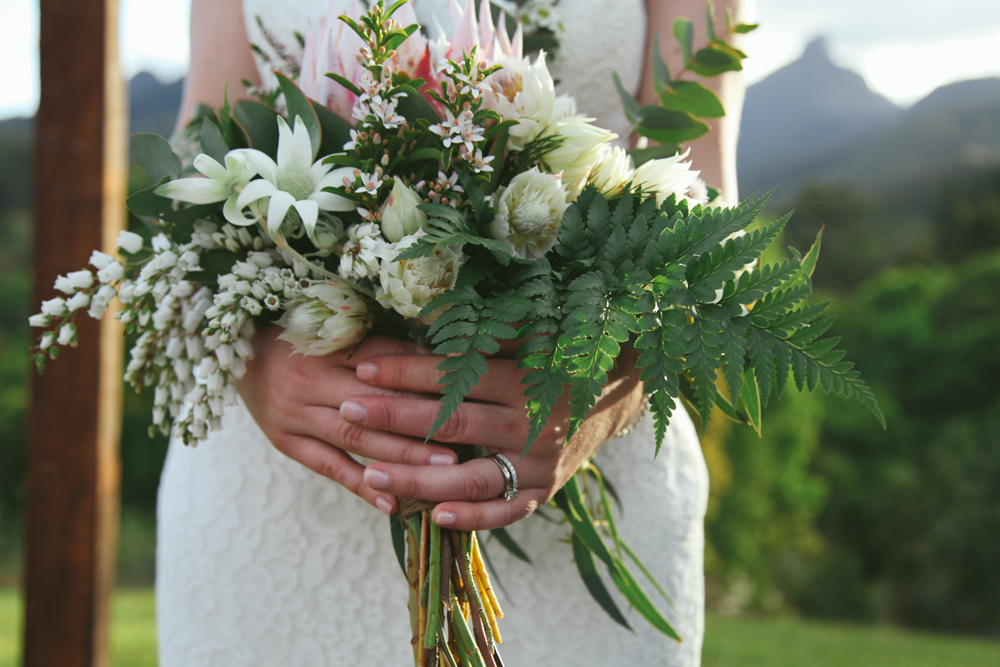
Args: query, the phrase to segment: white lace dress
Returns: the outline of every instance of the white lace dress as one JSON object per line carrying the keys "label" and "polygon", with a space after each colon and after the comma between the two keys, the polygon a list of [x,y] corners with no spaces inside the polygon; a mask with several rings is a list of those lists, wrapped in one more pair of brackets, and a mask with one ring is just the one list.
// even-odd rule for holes
{"label": "white lace dress", "polygon": [[[158,492],[157,606],[160,667],[341,666],[372,665],[402,667],[412,664],[406,585],[391,548],[387,517],[334,483],[315,474],[274,450],[242,404],[226,412],[222,429],[194,450],[172,442]],[[615,624],[590,598],[573,564],[566,530],[534,515],[509,529],[535,562],[528,567],[494,542],[487,547],[504,588],[501,655],[507,665],[699,665],[703,630],[703,523],[708,497],[708,474],[693,425],[683,410],[678,410],[658,458],[653,459],[653,429],[649,418],[627,437],[608,443],[597,460],[619,492],[624,509],[619,521],[622,535],[651,567],[673,597],[677,612],[666,609],[684,641],[679,644],[659,634],[617,597],[637,633],[632,634]],[[559,5],[568,32],[555,72],[564,90],[577,96],[581,111],[598,117],[603,126],[627,132],[610,79],[616,69],[627,86],[638,89],[645,41],[643,0],[563,0]],[[276,36],[294,45],[292,34],[329,9],[329,0],[243,0],[247,29],[253,43],[264,44],[253,18],[259,15]],[[416,1],[422,23],[434,9],[445,25],[448,13],[434,1]]]}

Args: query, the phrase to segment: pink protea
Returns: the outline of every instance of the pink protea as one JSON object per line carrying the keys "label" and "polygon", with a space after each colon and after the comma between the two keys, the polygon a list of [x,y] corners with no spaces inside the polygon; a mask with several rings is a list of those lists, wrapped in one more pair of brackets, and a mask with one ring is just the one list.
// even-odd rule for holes
{"label": "pink protea", "polygon": [[[305,94],[344,118],[350,118],[356,96],[339,84],[325,75],[332,72],[341,76],[357,85],[364,70],[358,60],[357,55],[365,44],[351,28],[337,18],[340,13],[335,11],[336,3],[331,3],[331,15],[320,19],[318,27],[315,31],[310,28],[305,41],[299,84]],[[356,0],[352,0],[344,15],[356,20],[360,19],[362,12],[360,4]]]}

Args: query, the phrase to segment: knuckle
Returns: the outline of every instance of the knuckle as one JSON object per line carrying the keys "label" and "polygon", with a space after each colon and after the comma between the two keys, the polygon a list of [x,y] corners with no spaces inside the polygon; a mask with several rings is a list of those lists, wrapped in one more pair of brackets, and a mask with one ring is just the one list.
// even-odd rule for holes
{"label": "knuckle", "polygon": [[466,434],[467,426],[467,421],[463,415],[463,411],[459,409],[452,414],[439,429],[433,437],[437,440],[451,442],[459,442],[463,441]]}
{"label": "knuckle", "polygon": [[470,499],[475,500],[484,500],[489,499],[496,494],[492,493],[493,481],[489,475],[479,470],[468,470],[464,476],[463,481],[465,495]]}
{"label": "knuckle", "polygon": [[362,449],[366,442],[368,431],[365,427],[358,424],[347,422],[341,420],[339,430],[336,434],[337,442],[332,443],[346,450],[356,452]]}
{"label": "knuckle", "polygon": [[323,476],[343,485],[344,469],[344,465],[342,461],[332,458],[325,458],[317,465],[317,472]]}

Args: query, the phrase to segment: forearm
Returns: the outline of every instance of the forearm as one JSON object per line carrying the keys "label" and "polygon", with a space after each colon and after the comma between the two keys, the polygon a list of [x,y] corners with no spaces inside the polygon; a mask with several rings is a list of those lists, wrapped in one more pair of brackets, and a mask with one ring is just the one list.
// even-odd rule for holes
{"label": "forearm", "polygon": [[[738,201],[736,166],[736,149],[745,87],[742,72],[730,72],[718,77],[705,79],[687,73],[684,78],[694,78],[717,94],[726,111],[726,117],[706,121],[712,130],[706,136],[689,143],[693,164],[708,185],[720,189],[725,204],[732,205]],[[647,54],[655,42],[656,35],[660,36],[661,53],[674,77],[683,70],[684,64],[681,49],[671,30],[674,20],[682,17],[690,19],[695,27],[696,45],[705,39],[706,0],[647,0],[648,25]],[[731,11],[736,22],[749,22],[753,11],[753,0],[718,0],[714,4],[714,23],[719,27],[725,26],[725,15],[727,8]],[[653,86],[651,60],[647,58],[639,99],[641,103],[655,103],[657,99]],[[734,44],[739,47],[739,39],[733,39]]]}
{"label": "forearm", "polygon": [[190,58],[189,71],[185,81],[180,111],[176,128],[181,129],[190,121],[198,104],[202,103],[215,107],[222,106],[224,93],[228,92],[229,101],[247,97],[247,92],[242,80],[247,80],[255,84],[259,83],[259,78],[246,33],[241,0],[192,0],[190,22]]}

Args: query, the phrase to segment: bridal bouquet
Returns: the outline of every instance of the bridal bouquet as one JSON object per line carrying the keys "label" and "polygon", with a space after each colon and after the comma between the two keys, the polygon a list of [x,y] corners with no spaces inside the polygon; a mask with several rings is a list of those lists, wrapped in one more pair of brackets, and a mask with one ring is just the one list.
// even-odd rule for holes
{"label": "bridal bouquet", "polygon": [[[763,250],[777,239],[788,218],[758,225],[763,198],[732,208],[711,208],[708,190],[680,153],[636,165],[629,153],[610,142],[617,137],[576,113],[574,99],[555,93],[544,55],[523,59],[521,29],[510,38],[502,16],[495,28],[486,2],[477,20],[473,7],[455,8],[456,28],[450,39],[429,40],[420,33],[412,8],[402,0],[387,8],[380,0],[367,12],[331,19],[306,39],[303,62],[277,74],[278,88],[215,110],[203,107],[191,126],[201,152],[185,167],[163,137],[138,134],[132,139],[135,157],[153,185],[128,197],[128,207],[148,223],[143,233],[121,232],[119,258],[95,251],[88,268],[57,278],[63,296],[44,302],[30,324],[45,329],[33,353],[40,370],[63,346],[75,344],[75,319],[81,311],[100,319],[114,298],[122,304],[115,314],[137,338],[124,378],[136,388],[155,391],[152,428],[194,445],[218,427],[226,407],[235,403],[256,327],[275,322],[297,352],[315,356],[353,348],[371,331],[415,338],[446,357],[440,366],[441,408],[430,439],[480,380],[503,340],[520,340],[530,447],[565,391],[572,409],[567,442],[590,412],[624,346],[635,350],[659,445],[678,399],[684,396],[706,424],[714,407],[759,429],[761,404],[783,391],[790,373],[800,389],[818,386],[860,400],[878,414],[875,398],[825,333],[824,305],[805,302],[819,246],[776,265],[757,266]],[[499,665],[499,610],[476,535],[437,528],[425,510],[392,521],[394,546],[409,583],[415,664]],[[635,610],[664,633],[677,637],[632,570],[666,595],[628,546],[619,541],[601,473],[591,465],[553,498],[571,526],[574,557],[589,591],[617,622],[628,625],[599,577],[595,555]],[[642,133],[657,138],[665,116],[626,97],[626,106]],[[701,94],[667,75],[656,78],[664,99]],[[725,54],[725,43],[714,35],[710,48]],[[497,530],[498,540],[517,552],[509,537]]]}

